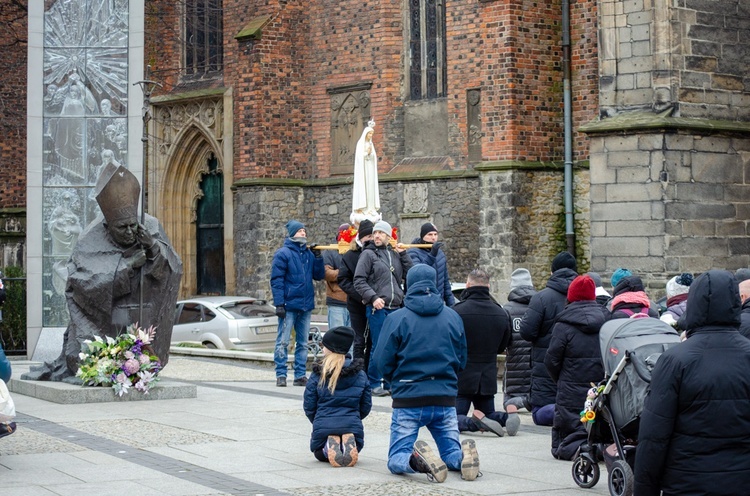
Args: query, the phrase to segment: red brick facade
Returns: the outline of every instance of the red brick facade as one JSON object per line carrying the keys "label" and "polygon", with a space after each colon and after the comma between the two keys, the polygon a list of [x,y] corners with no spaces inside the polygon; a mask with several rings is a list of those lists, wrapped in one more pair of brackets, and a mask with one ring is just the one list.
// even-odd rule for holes
{"label": "red brick facade", "polygon": [[26,206],[26,108],[27,56],[27,19],[26,0],[1,0],[0,5],[0,67],[2,71],[0,78],[0,183],[2,187],[0,198],[0,208],[22,208]]}
{"label": "red brick facade", "polygon": [[[406,98],[404,21],[409,17],[401,11],[407,4],[401,0],[362,1],[348,0],[291,1],[224,0],[224,80],[206,84],[233,88],[235,179],[329,177],[332,161],[330,88],[370,83],[371,115],[377,122],[375,135],[381,172],[387,172],[404,158],[404,129],[403,108]],[[446,1],[449,154],[455,169],[469,168],[466,93],[470,89],[481,89],[482,160],[562,161],[563,157],[563,95],[561,3],[522,0]],[[572,101],[575,127],[597,117],[596,0],[574,3],[571,10]],[[174,78],[179,64],[179,21],[159,6],[160,23],[147,22],[147,59],[167,83],[167,91],[178,92],[191,89]],[[268,15],[259,38],[234,39],[249,23]],[[585,160],[588,156],[586,137],[577,133],[574,138],[574,160]],[[153,1],[148,8],[161,4],[174,6],[174,2]]]}

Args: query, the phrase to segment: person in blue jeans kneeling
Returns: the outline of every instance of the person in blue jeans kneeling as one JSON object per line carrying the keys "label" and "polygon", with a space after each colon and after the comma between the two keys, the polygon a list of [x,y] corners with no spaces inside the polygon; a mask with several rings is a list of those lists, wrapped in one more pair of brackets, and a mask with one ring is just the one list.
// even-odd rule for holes
{"label": "person in blue jeans kneeling", "polygon": [[[385,380],[391,383],[393,403],[390,443],[387,468],[394,474],[424,473],[434,482],[445,482],[448,470],[460,471],[464,480],[475,480],[479,475],[479,460],[474,439],[468,439],[460,443],[456,409],[458,373],[466,364],[467,346],[462,319],[455,311],[444,305],[443,299],[436,286],[436,272],[432,267],[418,263],[407,272],[407,292],[404,303],[405,307],[397,310],[386,317],[372,358]],[[439,456],[434,453],[426,441],[416,439],[422,425],[427,427],[436,443]]]}

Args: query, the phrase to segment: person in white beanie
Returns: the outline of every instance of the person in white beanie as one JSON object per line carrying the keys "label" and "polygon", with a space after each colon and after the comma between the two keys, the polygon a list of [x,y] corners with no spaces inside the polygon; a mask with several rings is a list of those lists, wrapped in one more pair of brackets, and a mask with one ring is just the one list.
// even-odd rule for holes
{"label": "person in white beanie", "polygon": [[667,298],[667,308],[659,319],[675,327],[679,318],[685,313],[689,288],[693,280],[693,275],[689,273],[682,273],[672,278],[668,281],[666,286]]}
{"label": "person in white beanie", "polygon": [[[372,345],[371,350],[376,348],[381,329],[387,315],[400,308],[403,304],[405,283],[408,270],[412,267],[412,260],[400,244],[394,250],[389,243],[392,231],[390,224],[381,220],[373,226],[373,239],[366,244],[358,260],[354,276],[354,288],[360,294],[365,305]],[[371,352],[367,370],[373,396],[388,396],[391,385],[382,382],[382,377],[377,367],[373,362]]]}

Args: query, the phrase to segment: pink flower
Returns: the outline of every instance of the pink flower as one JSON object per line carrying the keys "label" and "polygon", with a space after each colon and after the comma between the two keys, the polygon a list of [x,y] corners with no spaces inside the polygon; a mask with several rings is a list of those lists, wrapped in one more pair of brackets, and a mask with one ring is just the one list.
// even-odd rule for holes
{"label": "pink flower", "polygon": [[150,361],[150,360],[149,356],[145,354],[141,354],[138,359],[141,365],[145,365],[149,363]]}
{"label": "pink flower", "polygon": [[140,369],[140,364],[138,360],[133,358],[125,361],[122,367],[123,371],[128,375],[132,375],[137,373]]}

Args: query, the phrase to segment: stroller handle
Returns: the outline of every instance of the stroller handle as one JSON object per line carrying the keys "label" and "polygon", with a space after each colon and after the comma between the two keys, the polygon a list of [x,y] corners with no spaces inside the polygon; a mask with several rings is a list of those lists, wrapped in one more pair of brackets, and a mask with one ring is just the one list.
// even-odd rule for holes
{"label": "stroller handle", "polygon": [[650,384],[651,380],[651,376],[650,372],[644,362],[638,359],[638,357],[635,351],[629,353],[629,358],[632,364],[633,364],[633,368],[637,374],[642,380],[648,384]]}

